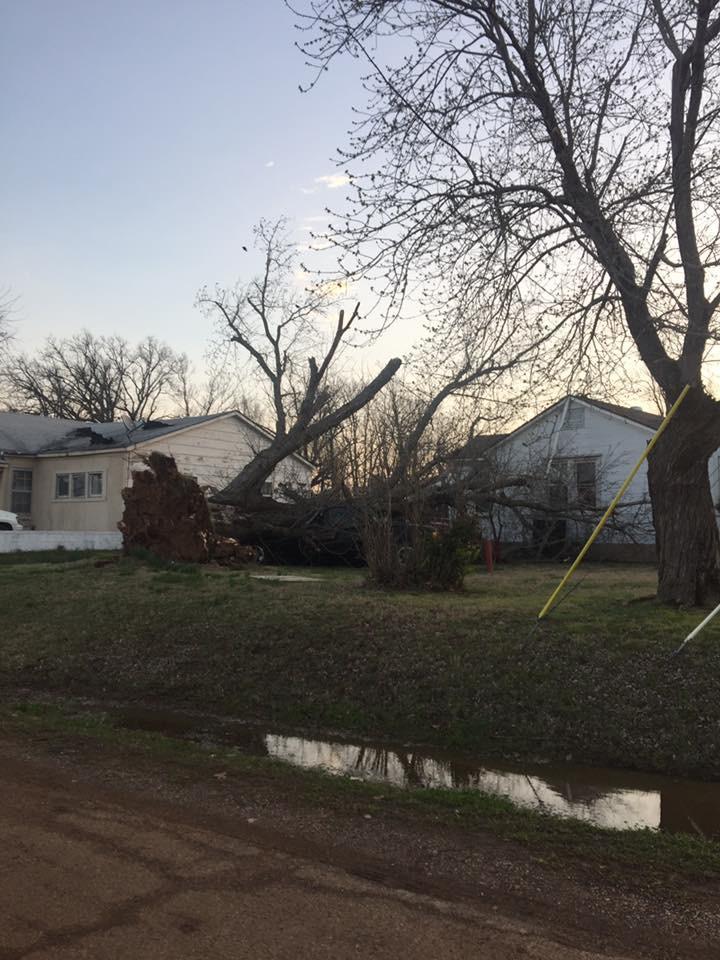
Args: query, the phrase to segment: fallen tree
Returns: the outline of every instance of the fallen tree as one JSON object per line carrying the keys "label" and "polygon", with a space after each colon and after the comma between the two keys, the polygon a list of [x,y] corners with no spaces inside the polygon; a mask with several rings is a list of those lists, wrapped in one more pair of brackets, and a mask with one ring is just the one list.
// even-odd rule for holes
{"label": "fallen tree", "polygon": [[[286,562],[374,563],[380,550],[385,568],[395,567],[401,583],[406,578],[408,557],[428,551],[428,536],[444,536],[454,526],[448,521],[451,511],[467,526],[464,544],[479,543],[481,536],[497,537],[491,514],[494,508],[510,510],[519,518],[545,518],[549,532],[557,521],[569,521],[582,527],[594,525],[603,509],[572,502],[559,509],[546,502],[527,477],[519,478],[503,472],[494,475],[476,474],[423,485],[377,486],[353,497],[348,490],[299,496],[284,502],[262,497],[250,506],[209,502],[194,478],[180,473],[173,458],[154,451],[144,460],[145,469],[133,471],[133,484],[122,492],[125,508],[120,527],[126,554],[141,549],[171,562],[240,564],[258,558]],[[608,528],[631,539],[642,526],[644,501],[625,503]]]}
{"label": "fallen tree", "polygon": [[[297,267],[296,248],[287,237],[285,220],[274,223],[263,221],[255,228],[256,245],[264,254],[264,271],[246,287],[206,289],[199,294],[198,304],[208,317],[219,324],[224,334],[246,360],[251,374],[271,399],[274,419],[274,440],[257,451],[236,477],[214,498],[216,502],[251,507],[260,505],[262,486],[279,464],[293,453],[303,453],[314,440],[332,430],[370,402],[393,377],[402,364],[400,358],[391,359],[377,375],[342,402],[338,402],[330,382],[330,375],[342,349],[360,317],[359,302],[349,314],[341,309],[329,337],[325,320],[330,304],[327,284],[316,284],[299,291],[294,278]],[[324,351],[321,356],[317,347],[324,343]]]}

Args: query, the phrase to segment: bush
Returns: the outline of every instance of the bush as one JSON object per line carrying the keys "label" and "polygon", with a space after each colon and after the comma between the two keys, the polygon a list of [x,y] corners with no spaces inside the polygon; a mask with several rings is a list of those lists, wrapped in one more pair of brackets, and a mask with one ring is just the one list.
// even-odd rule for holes
{"label": "bush", "polygon": [[370,582],[378,586],[400,589],[443,590],[462,590],[465,572],[477,555],[477,534],[474,523],[468,518],[459,518],[445,529],[434,529],[427,524],[417,523],[400,524],[389,515],[374,515],[366,523],[364,544]]}
{"label": "bush", "polygon": [[420,561],[413,573],[416,585],[435,590],[457,590],[463,587],[464,576],[468,567],[477,557],[477,551],[472,542],[477,539],[476,531],[473,523],[466,519],[458,519],[443,531],[422,531],[422,542],[420,551],[412,551],[409,558],[411,568],[417,553]]}

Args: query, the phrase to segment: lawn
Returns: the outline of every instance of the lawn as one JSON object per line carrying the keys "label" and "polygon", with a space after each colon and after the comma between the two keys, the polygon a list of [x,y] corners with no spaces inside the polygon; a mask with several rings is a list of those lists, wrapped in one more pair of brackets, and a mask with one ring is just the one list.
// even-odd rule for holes
{"label": "lawn", "polygon": [[536,614],[566,568],[558,566],[501,567],[491,576],[481,572],[469,576],[464,594],[388,593],[367,587],[360,570],[284,570],[319,578],[313,582],[254,580],[245,572],[188,567],[161,569],[130,559],[97,568],[92,556],[73,560],[0,565],[3,617],[0,641],[0,680],[8,693],[21,689],[184,706],[276,723],[406,739],[494,754],[557,758],[708,777],[720,777],[720,623],[712,626],[678,658],[668,657],[701,614],[663,609],[651,601],[655,573],[649,567],[588,565],[578,576],[579,585],[545,622],[536,627]]}

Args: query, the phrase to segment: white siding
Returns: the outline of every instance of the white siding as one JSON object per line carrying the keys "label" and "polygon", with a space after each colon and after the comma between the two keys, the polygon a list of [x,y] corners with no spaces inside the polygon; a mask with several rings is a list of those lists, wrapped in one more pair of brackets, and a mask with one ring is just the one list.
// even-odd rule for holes
{"label": "white siding", "polygon": [[[121,491],[128,483],[128,457],[124,451],[111,451],[68,456],[36,457],[33,465],[32,526],[39,531],[63,530],[68,531],[115,531],[123,509]],[[103,495],[96,499],[56,499],[55,492],[56,474],[61,473],[84,472],[102,472],[104,479]]]}
{"label": "white siding", "polygon": [[[27,458],[11,458],[0,473],[0,509],[9,509],[9,478],[13,466],[33,469],[32,514],[29,522],[39,531],[85,531],[114,532],[123,513],[122,489],[130,483],[131,468],[142,467],[141,458],[154,450],[174,456],[180,471],[195,477],[201,485],[219,489],[227,484],[269,440],[237,417],[229,416],[197,425],[142,444],[129,454],[125,451],[99,451],[86,454]],[[105,479],[104,495],[96,500],[56,500],[55,495],[55,475],[59,472],[102,471]],[[275,471],[274,482],[309,485],[314,470],[295,458],[287,458]]]}
{"label": "white siding", "polygon": [[[597,507],[607,506],[651,438],[654,431],[576,400],[571,400],[569,405],[562,403],[511,435],[492,449],[492,453],[503,471],[510,471],[520,476],[542,473],[550,458],[596,458],[598,475],[597,490]],[[633,515],[633,538],[636,542],[653,543],[654,539],[647,484],[647,466],[644,462],[620,504],[630,504],[645,500],[644,508],[626,507],[625,516]],[[522,527],[510,511],[502,511],[499,516],[503,526],[503,540],[519,540]],[[607,531],[602,535],[606,542],[623,538],[618,531]],[[582,524],[575,532],[578,539],[589,533],[590,525]],[[579,413],[583,422],[578,425]],[[519,496],[515,488],[512,493]]]}
{"label": "white siding", "polygon": [[[263,449],[269,442],[266,437],[254,430],[237,417],[227,417],[160,438],[138,448],[137,453],[146,455],[153,449],[174,457],[180,471],[196,478],[200,485],[220,489],[233,479],[252,458],[258,450]],[[273,479],[274,483],[296,483],[309,484],[313,470],[295,458],[288,458],[277,466]]]}

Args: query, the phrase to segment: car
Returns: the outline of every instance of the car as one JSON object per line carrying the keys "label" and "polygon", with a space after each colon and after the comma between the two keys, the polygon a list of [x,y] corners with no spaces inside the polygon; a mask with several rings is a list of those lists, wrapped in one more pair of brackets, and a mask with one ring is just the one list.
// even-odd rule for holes
{"label": "car", "polygon": [[312,510],[304,515],[294,519],[284,528],[263,530],[253,541],[259,563],[343,565],[354,565],[362,562],[362,532],[361,519],[354,510],[343,505],[331,505]]}
{"label": "car", "polygon": [[0,532],[5,531],[18,531],[23,529],[16,514],[6,511],[0,510]]}
{"label": "car", "polygon": [[[356,566],[365,564],[364,540],[367,517],[361,504],[336,503],[318,507],[282,533],[265,531],[254,542],[258,562],[287,564]],[[412,533],[410,525],[402,516],[399,511],[395,511],[391,519],[392,535],[399,552],[404,556],[411,549]]]}

